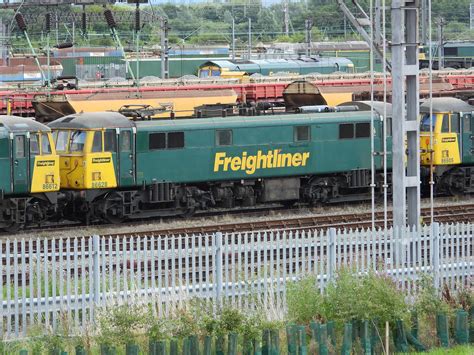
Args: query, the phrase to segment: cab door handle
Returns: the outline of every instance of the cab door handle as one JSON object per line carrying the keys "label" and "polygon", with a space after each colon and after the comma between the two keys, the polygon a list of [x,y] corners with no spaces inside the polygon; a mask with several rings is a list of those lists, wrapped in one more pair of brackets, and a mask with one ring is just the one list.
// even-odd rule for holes
{"label": "cab door handle", "polygon": [[17,167],[19,163],[18,160],[14,160],[15,167],[16,165]]}

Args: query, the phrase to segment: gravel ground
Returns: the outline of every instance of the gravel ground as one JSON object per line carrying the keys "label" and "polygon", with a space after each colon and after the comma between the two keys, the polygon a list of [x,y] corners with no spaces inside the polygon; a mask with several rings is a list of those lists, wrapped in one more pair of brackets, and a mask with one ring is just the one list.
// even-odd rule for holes
{"label": "gravel ground", "polygon": [[[51,230],[28,232],[21,232],[10,236],[4,235],[3,238],[9,237],[12,238],[60,237],[58,236],[69,237],[99,234],[105,234],[137,232],[143,232],[170,228],[190,227],[208,225],[217,225],[233,223],[270,220],[282,218],[286,217],[291,218],[299,216],[307,216],[338,215],[352,213],[362,213],[370,211],[370,204],[365,203],[361,204],[339,205],[312,208],[304,207],[287,210],[270,210],[267,214],[259,216],[225,214],[223,215],[199,217],[194,217],[186,219],[178,217],[162,219],[156,219],[128,225],[125,223],[122,225],[97,225],[85,227],[81,226],[73,227],[68,231],[63,230],[57,231]],[[468,196],[464,198],[437,198],[435,201],[435,206],[440,206],[466,204],[471,204],[474,200]],[[429,199],[422,199],[422,207],[429,207]],[[379,204],[376,207],[376,211],[383,211],[383,205]]]}

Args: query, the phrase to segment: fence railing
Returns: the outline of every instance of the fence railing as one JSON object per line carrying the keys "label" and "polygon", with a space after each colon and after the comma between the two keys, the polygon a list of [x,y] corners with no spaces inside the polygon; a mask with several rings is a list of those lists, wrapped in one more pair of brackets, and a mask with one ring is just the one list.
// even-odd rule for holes
{"label": "fence railing", "polygon": [[104,237],[99,236],[61,239],[13,239],[0,240],[0,306],[3,337],[9,338],[25,335],[29,326],[41,323],[55,327],[66,318],[77,332],[95,320],[97,307],[130,301],[151,303],[159,314],[167,314],[176,303],[194,297],[217,302],[228,302],[241,307],[254,307],[256,302],[273,303],[273,309],[285,310],[286,283],[313,274],[322,291],[341,267],[349,267],[361,273],[373,270],[386,274],[395,279],[401,290],[410,295],[417,292],[420,274],[431,273],[436,287],[446,284],[452,289],[470,283],[474,272],[474,224],[436,225],[415,231],[408,229],[401,232],[392,230],[341,231],[333,229],[326,231],[269,231],[248,233],[168,236]]}

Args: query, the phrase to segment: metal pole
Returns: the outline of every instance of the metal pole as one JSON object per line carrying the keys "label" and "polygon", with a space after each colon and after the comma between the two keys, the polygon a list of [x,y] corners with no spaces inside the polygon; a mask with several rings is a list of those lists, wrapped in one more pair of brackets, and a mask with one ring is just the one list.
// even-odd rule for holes
{"label": "metal pole", "polygon": [[[41,66],[35,50],[32,44],[26,31],[23,32],[25,39],[26,39],[36,63],[40,71],[41,77],[42,77],[42,81],[44,82],[46,77],[44,72]],[[23,76],[23,81],[24,79],[24,74]],[[23,65],[23,69],[24,71],[24,67]]]}
{"label": "metal pole", "polygon": [[430,187],[430,224],[433,225],[434,221],[434,167],[433,163],[434,153],[434,149],[433,141],[434,137],[433,130],[433,104],[432,100],[433,96],[432,86],[433,82],[433,64],[432,41],[432,15],[431,0],[427,0],[429,1],[428,7],[429,27],[429,64],[429,95],[430,103],[429,107],[430,121],[430,142],[429,146],[430,152],[430,179],[429,183]]}
{"label": "metal pole", "polygon": [[[384,182],[383,180],[384,208],[384,231],[386,231],[388,227],[388,190],[387,167],[387,127],[388,129],[387,120],[387,73],[386,66],[383,66],[383,175]],[[382,0],[382,29],[383,63],[387,62],[386,61],[386,7],[385,0]]]}
{"label": "metal pole", "polygon": [[248,57],[249,61],[251,59],[252,41],[252,21],[250,17],[248,19]]}
{"label": "metal pole", "polygon": [[55,20],[56,36],[56,44],[59,44],[59,22],[58,15],[58,11],[56,8],[55,15]]}
{"label": "metal pole", "polygon": [[232,55],[232,59],[234,62],[235,58],[235,20],[232,16],[232,41],[231,45]]}
{"label": "metal pole", "polygon": [[49,90],[51,83],[51,77],[50,58],[50,34],[48,31],[47,36],[47,71],[48,75],[47,79],[48,97],[49,95]]}
{"label": "metal pole", "polygon": [[75,57],[75,22],[73,19],[72,26],[72,40],[73,48],[72,46],[73,53],[73,57]]}
{"label": "metal pole", "polygon": [[[392,0],[392,80],[393,128],[393,139],[392,143],[393,159],[393,220],[394,226],[404,230],[407,223],[411,226],[418,226],[420,222],[420,200],[419,127],[418,121],[419,107],[419,82],[418,77],[419,73],[418,60],[418,16],[419,2],[411,0]],[[407,161],[405,170],[405,156]]]}
{"label": "metal pole", "polygon": [[307,19],[306,21],[305,19],[305,26],[306,50],[306,56],[309,57],[311,56],[311,45],[312,39],[311,37],[312,21],[311,19]]}
{"label": "metal pole", "polygon": [[288,0],[285,0],[284,3],[283,12],[284,10],[284,27],[285,35],[288,36],[289,36],[289,5]]}
{"label": "metal pole", "polygon": [[[375,36],[372,36],[378,46],[382,45],[381,22],[381,16],[382,18],[381,11],[381,0],[375,0],[375,16],[373,21],[371,18],[371,23],[375,24],[374,25],[372,31],[375,31]],[[371,12],[372,10],[372,6],[370,10]]]}
{"label": "metal pole", "polygon": [[391,20],[392,18],[392,118],[392,142],[393,164],[392,168],[393,176],[393,213],[394,227],[401,228],[406,225],[405,213],[406,209],[406,194],[404,182],[405,180],[404,151],[405,138],[404,134],[405,126],[405,101],[404,92],[405,86],[403,74],[404,53],[403,38],[404,31],[402,7],[401,0],[397,0],[392,3]]}
{"label": "metal pole", "polygon": [[[371,102],[370,113],[370,130],[371,152],[370,151],[371,159],[371,181],[370,185],[371,189],[371,219],[372,231],[375,231],[375,164],[375,153],[374,120],[374,110],[373,106],[374,98],[374,31],[371,25],[370,36],[370,51],[369,55],[370,77],[370,98]],[[374,24],[373,4],[373,0],[369,1],[370,22]],[[380,21],[377,25],[380,26]]]}
{"label": "metal pole", "polygon": [[138,98],[140,94],[139,90],[140,84],[139,63],[140,63],[139,56],[140,51],[139,50],[140,30],[141,30],[140,25],[140,10],[139,8],[140,4],[138,0],[136,3],[136,21],[135,26],[136,48],[136,79],[135,83],[137,90],[137,96]]}
{"label": "metal pole", "polygon": [[130,62],[127,57],[126,54],[125,50],[121,43],[120,39],[115,29],[116,28],[111,28],[112,35],[121,51],[122,51],[124,59],[125,59],[127,71],[129,72],[133,82],[137,81],[136,80],[135,76],[131,68],[130,63]]}
{"label": "metal pole", "polygon": [[421,0],[421,42],[423,45],[427,45],[429,40],[429,35],[430,26],[429,28],[430,23],[429,18],[430,20],[429,9],[429,4],[430,0]]}
{"label": "metal pole", "polygon": [[168,79],[169,77],[168,54],[168,23],[166,18],[161,18],[161,78],[164,79]]}
{"label": "metal pole", "polygon": [[438,55],[439,59],[438,64],[438,69],[441,70],[444,68],[444,26],[446,22],[445,22],[444,18],[440,17],[438,20],[438,42],[439,40],[438,47]]}

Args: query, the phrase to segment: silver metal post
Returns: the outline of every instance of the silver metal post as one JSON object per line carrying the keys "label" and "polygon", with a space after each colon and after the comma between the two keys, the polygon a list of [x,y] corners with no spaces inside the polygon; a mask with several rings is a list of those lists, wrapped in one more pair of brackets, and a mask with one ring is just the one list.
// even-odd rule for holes
{"label": "silver metal post", "polygon": [[[418,226],[420,222],[420,190],[419,141],[419,127],[418,123],[419,107],[418,26],[418,16],[419,2],[411,0],[392,0],[392,89],[393,119],[393,141],[392,145],[393,157],[393,210],[394,226],[404,229],[407,223],[411,226]],[[405,170],[405,156],[407,161]]]}
{"label": "silver metal post", "polygon": [[49,89],[51,86],[51,74],[50,55],[50,34],[48,31],[47,36],[47,71],[48,75],[47,80],[48,96],[50,94]]}
{"label": "silver metal post", "polygon": [[232,41],[231,46],[232,56],[232,60],[235,60],[235,27],[235,20],[232,16]]}
{"label": "silver metal post", "polygon": [[168,22],[166,18],[161,18],[161,78],[164,79],[168,79],[169,77],[168,53]]}
{"label": "silver metal post", "polygon": [[306,47],[306,56],[309,57],[311,56],[311,44],[312,40],[311,31],[313,25],[312,20],[308,19],[304,21],[306,22],[305,23]]}
{"label": "silver metal post", "polygon": [[[387,122],[387,73],[386,66],[383,66],[383,173],[384,179],[383,183],[384,207],[384,230],[386,231],[388,227],[388,190],[387,167],[387,131],[388,127]],[[383,63],[387,62],[386,61],[386,13],[385,0],[382,0],[382,5],[383,9],[382,14],[382,29]]]}
{"label": "silver metal post", "polygon": [[446,23],[444,19],[445,18],[440,17],[437,22],[438,26],[438,58],[439,56],[438,65],[438,70],[442,70],[444,67],[444,27]]}
{"label": "silver metal post", "polygon": [[[375,164],[375,157],[374,116],[374,110],[373,106],[374,98],[374,31],[373,26],[371,26],[370,35],[370,51],[369,55],[370,77],[370,99],[371,103],[370,112],[370,131],[371,153],[370,151],[371,159],[371,181],[370,185],[371,189],[371,222],[372,230],[375,231]],[[370,23],[374,23],[373,4],[373,0],[369,0]],[[380,18],[376,26],[380,32]],[[377,5],[380,7],[380,4]]]}
{"label": "silver metal post", "polygon": [[284,27],[285,35],[288,36],[289,36],[289,5],[288,0],[284,0],[283,8],[284,16]]}
{"label": "silver metal post", "polygon": [[252,43],[252,21],[250,17],[248,19],[248,57],[249,61],[251,59]]}
{"label": "silver metal post", "polygon": [[[32,44],[26,31],[23,32],[23,33],[32,53],[33,57],[40,72],[42,79],[43,83],[44,82],[46,77],[44,72],[42,68],[38,58],[35,50]],[[23,77],[24,79],[24,74]],[[24,70],[24,67],[23,68]]]}
{"label": "silver metal post", "polygon": [[[382,45],[382,36],[381,25],[381,21],[382,13],[381,15],[382,10],[381,5],[381,0],[375,0],[375,8],[374,6],[375,14],[374,19],[370,22],[374,24],[373,29],[374,32],[375,30],[375,35],[373,36],[372,37],[379,47],[380,46]],[[372,5],[370,11],[371,13],[372,11]]]}
{"label": "silver metal post", "polygon": [[429,4],[430,0],[421,0],[421,42],[423,45],[427,45],[429,40],[430,20],[429,22],[430,17],[429,12]]}

